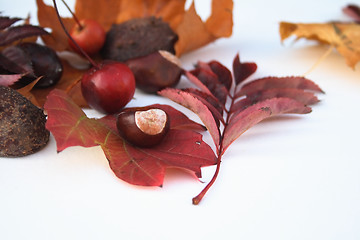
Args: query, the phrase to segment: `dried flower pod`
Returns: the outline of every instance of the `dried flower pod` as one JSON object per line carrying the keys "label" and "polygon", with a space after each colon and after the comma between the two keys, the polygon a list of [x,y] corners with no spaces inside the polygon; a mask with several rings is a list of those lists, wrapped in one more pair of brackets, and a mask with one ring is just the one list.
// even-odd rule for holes
{"label": "dried flower pod", "polygon": [[144,107],[142,108],[128,108],[119,113],[117,117],[117,128],[121,136],[126,140],[136,146],[141,147],[151,147],[156,145],[160,143],[165,136],[168,131],[170,126],[170,122],[169,117],[166,112],[160,109]]}
{"label": "dried flower pod", "polygon": [[34,105],[26,98],[16,91],[8,87],[0,86],[0,157],[18,157],[28,155],[36,152],[45,146],[49,139],[49,131],[45,128],[46,118],[42,110]]}
{"label": "dried flower pod", "polygon": [[174,87],[179,81],[183,71],[180,66],[180,61],[175,56],[170,53],[166,51],[161,50],[142,57],[131,59],[126,62],[126,63],[134,74],[136,82],[136,87],[146,92],[151,93],[155,93],[158,91],[167,87]]}
{"label": "dried flower pod", "polygon": [[174,54],[175,52],[174,46],[178,38],[177,34],[173,32],[169,25],[160,18],[158,18],[151,16],[153,17],[135,18],[119,24],[114,24],[108,32],[106,38],[104,45],[101,51],[101,54],[104,59],[114,60],[123,62],[129,59],[147,55],[158,50],[165,50]]}

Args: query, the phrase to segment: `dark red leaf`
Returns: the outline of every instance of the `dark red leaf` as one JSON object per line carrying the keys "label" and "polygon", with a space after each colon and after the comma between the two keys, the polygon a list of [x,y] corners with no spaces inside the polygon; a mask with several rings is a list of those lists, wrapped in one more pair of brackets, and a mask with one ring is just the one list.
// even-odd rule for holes
{"label": "dark red leaf", "polygon": [[343,12],[347,15],[354,19],[356,22],[360,22],[360,7],[356,5],[352,4],[349,4],[349,5],[344,8],[343,7]]}
{"label": "dark red leaf", "polygon": [[[115,127],[115,116],[108,116],[101,119],[89,119],[81,109],[67,96],[65,92],[58,90],[54,90],[49,95],[44,107],[48,114],[48,118],[46,126],[52,133],[56,139],[58,151],[61,151],[66,148],[72,146],[81,146],[88,147],[100,145],[108,160],[111,168],[118,177],[128,183],[145,186],[162,186],[166,168],[170,168],[174,167],[189,170],[199,177],[201,176],[201,167],[216,164],[216,157],[211,149],[202,139],[202,135],[196,132],[187,130],[181,130],[172,128],[160,144],[153,148],[142,148],[136,147],[128,143],[122,138],[118,134]],[[178,127],[185,124],[184,116],[176,113],[174,119],[182,119],[179,121],[175,120],[174,127]],[[176,110],[172,109],[170,113]]]}
{"label": "dark red leaf", "polygon": [[208,64],[213,72],[217,75],[219,80],[227,89],[229,91],[232,85],[233,80],[231,71],[223,65],[217,61],[210,61]]}
{"label": "dark red leaf", "polygon": [[[188,108],[198,115],[207,128],[214,141],[218,157],[216,170],[213,177],[203,190],[193,200],[193,204],[198,204],[215,181],[218,175],[222,156],[230,145],[247,130],[264,119],[280,114],[290,113],[303,114],[311,112],[311,108],[305,106],[319,101],[313,92],[323,92],[316,84],[309,80],[302,77],[286,77],[282,78],[270,77],[255,80],[244,85],[240,84],[256,71],[257,67],[256,63],[241,63],[237,54],[233,62],[233,68],[234,80],[236,84],[235,89],[235,93],[227,91],[226,104],[221,101],[221,96],[217,95],[215,90],[220,85],[225,87],[224,81],[219,82],[218,79],[222,75],[221,71],[211,69],[211,63],[199,62],[194,70],[184,74],[201,90],[187,89],[183,90],[171,89],[162,90],[159,94],[166,97],[183,106]],[[216,106],[217,103],[221,104],[221,112]],[[213,61],[214,69],[220,65]],[[228,80],[232,77],[226,77]],[[223,65],[219,69],[223,69]],[[221,119],[221,123],[217,120]]]}
{"label": "dark red leaf", "polygon": [[10,86],[17,82],[23,75],[21,74],[0,74],[0,86]]}
{"label": "dark red leaf", "polygon": [[203,83],[195,76],[190,72],[189,71],[185,71],[184,73],[186,77],[187,77],[190,82],[191,82],[201,90],[207,94],[213,96],[215,98],[216,98],[212,93],[207,87],[204,83]]}
{"label": "dark red leaf", "polygon": [[29,76],[35,77],[33,70],[32,63],[30,57],[20,48],[16,46],[9,46],[4,49],[0,54],[0,66],[5,70],[11,73],[23,74],[27,74]]}
{"label": "dark red leaf", "polygon": [[289,88],[309,90],[323,93],[323,91],[313,82],[303,77],[297,77],[294,76],[290,77],[267,77],[255,80],[250,82],[246,84],[235,94],[235,98],[241,97],[241,96],[245,95],[262,90],[272,89],[276,88],[283,89],[289,89]]}
{"label": "dark red leaf", "polygon": [[196,69],[190,71],[192,75],[193,75],[200,80],[219,101],[224,105],[227,99],[227,97],[229,93],[225,86],[220,82],[218,77],[211,69],[208,65],[199,63],[197,68],[194,68]]}
{"label": "dark red leaf", "polygon": [[57,151],[59,152],[71,146],[78,146],[89,147],[96,146],[99,144],[94,139],[100,140],[98,141],[103,143],[105,137],[109,130],[103,125],[99,124],[95,119],[89,119],[85,114],[66,94],[66,93],[60,90],[53,90],[48,96],[44,106],[44,108],[47,112],[48,116],[46,126],[53,134],[56,140],[57,146]]}
{"label": "dark red leaf", "polygon": [[217,77],[217,79],[221,84],[225,86],[225,88],[229,91],[231,87],[232,83],[232,75],[229,69],[228,69],[223,65],[217,61],[214,60],[207,63],[199,61],[196,65],[196,68],[205,69],[203,70],[208,71],[214,73]]}
{"label": "dark red leaf", "polygon": [[0,16],[0,30],[2,30],[10,26],[16,22],[23,19],[19,18],[12,18],[4,16]]}
{"label": "dark red leaf", "polygon": [[247,130],[253,126],[266,118],[280,114],[289,113],[293,113],[302,114],[311,112],[311,108],[307,107],[302,103],[292,99],[288,98],[272,98],[255,104],[249,107],[235,115],[231,117],[231,121],[224,132],[223,139],[223,150],[225,151],[233,141],[234,141]]}
{"label": "dark red leaf", "polygon": [[161,144],[153,148],[137,148],[124,142],[115,134],[110,135],[106,143],[102,148],[109,161],[111,168],[118,177],[132,184],[146,186],[161,186],[162,184],[166,168],[180,168],[189,170],[195,173],[196,177],[201,177],[201,167],[216,164],[216,158],[211,149],[202,139],[201,135],[192,131],[187,131],[171,129]]}
{"label": "dark red leaf", "polygon": [[223,113],[224,108],[219,101],[212,96],[205,93],[197,89],[191,88],[187,88],[182,90],[191,94],[198,99],[205,105],[206,105],[213,115],[213,116],[217,122],[218,127],[220,123],[220,122],[225,123],[225,122],[222,115]]}
{"label": "dark red leaf", "polygon": [[249,62],[241,63],[240,61],[239,54],[237,54],[233,61],[233,72],[236,85],[240,84],[241,83],[254,73],[257,69],[257,65],[255,63]]}
{"label": "dark red leaf", "polygon": [[230,111],[232,113],[238,112],[243,110],[249,106],[261,101],[272,98],[286,97],[289,98],[296,100],[304,104],[305,105],[309,105],[317,103],[319,101],[317,97],[315,96],[313,92],[306,92],[302,89],[281,89],[276,88],[272,89],[262,90],[248,94],[246,97],[240,100],[233,105]]}
{"label": "dark red leaf", "polygon": [[218,146],[220,142],[220,132],[215,120],[211,112],[205,104],[195,97],[189,93],[181,90],[166,88],[168,89],[160,90],[159,94],[170,99],[175,102],[189,109],[198,115],[208,130],[213,139],[216,146]]}
{"label": "dark red leaf", "polygon": [[41,27],[30,25],[20,25],[22,26],[17,26],[6,29],[8,30],[2,31],[0,33],[0,46],[4,46],[9,44],[17,40],[33,36],[37,36],[47,34],[49,33],[46,31]]}

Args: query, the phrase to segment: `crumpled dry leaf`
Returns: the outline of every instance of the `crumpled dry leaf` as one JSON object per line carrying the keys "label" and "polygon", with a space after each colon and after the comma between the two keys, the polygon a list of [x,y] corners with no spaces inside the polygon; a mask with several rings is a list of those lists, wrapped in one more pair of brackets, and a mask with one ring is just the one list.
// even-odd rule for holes
{"label": "crumpled dry leaf", "polygon": [[82,70],[73,68],[69,63],[63,60],[62,62],[63,66],[63,74],[59,82],[55,86],[47,88],[32,88],[31,93],[36,99],[38,108],[43,106],[46,100],[48,94],[54,89],[60,89],[66,91],[67,93],[76,104],[81,107],[86,107],[88,106],[86,102],[81,93],[80,80],[83,74],[87,70]]}
{"label": "crumpled dry leaf", "polygon": [[355,66],[360,60],[360,24],[352,23],[339,23],[335,22],[320,24],[300,24],[285,22],[280,22],[280,32],[281,40],[283,41],[288,38],[292,35],[296,35],[297,39],[304,38],[311,40],[315,40],[323,44],[328,44],[334,46],[341,55],[346,59],[346,63],[352,68],[355,68]]}
{"label": "crumpled dry leaf", "polygon": [[[195,10],[194,2],[189,9],[184,10],[186,0],[176,0],[172,1],[164,0],[114,0],[102,1],[100,5],[98,0],[77,0],[75,4],[75,13],[80,19],[87,18],[93,19],[99,22],[107,30],[115,23],[120,23],[133,18],[151,16],[155,16],[160,17],[169,24],[172,29],[178,34],[179,40],[176,44],[175,49],[178,56],[203,46],[219,38],[231,36],[233,23],[232,16],[233,4],[233,0],[212,0],[212,13],[204,23]],[[69,49],[67,38],[60,25],[53,7],[44,4],[43,0],[36,0],[38,8],[38,19],[41,26],[51,28],[52,32],[50,36],[43,38],[45,44],[58,51]],[[74,20],[70,18],[63,18],[66,28],[69,29],[73,26]]]}
{"label": "crumpled dry leaf", "polygon": [[[41,0],[36,0],[38,10],[37,14],[39,23],[42,27],[51,29],[51,34],[47,36],[43,36],[42,39],[46,45],[52,48],[57,51],[63,51],[70,48],[68,45],[68,39],[61,26],[57,17],[55,9],[51,6],[47,5]],[[62,18],[65,28],[70,29],[74,25],[75,21],[71,18]]]}

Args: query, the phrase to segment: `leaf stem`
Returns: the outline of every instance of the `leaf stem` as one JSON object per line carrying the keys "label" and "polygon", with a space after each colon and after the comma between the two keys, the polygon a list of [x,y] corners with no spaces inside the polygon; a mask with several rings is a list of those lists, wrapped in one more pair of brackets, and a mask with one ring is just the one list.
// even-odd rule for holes
{"label": "leaf stem", "polygon": [[77,43],[71,36],[68,31],[67,31],[65,26],[60,16],[60,14],[57,7],[56,0],[53,0],[54,7],[58,18],[61,25],[64,31],[67,36],[74,44],[85,58],[89,61],[92,66],[98,69],[99,69],[99,65],[94,61],[92,59]]}
{"label": "leaf stem", "polygon": [[220,150],[217,161],[216,170],[212,178],[208,184],[206,186],[197,196],[192,199],[192,202],[194,205],[198,205],[207,192],[216,180],[219,173],[221,161],[222,153],[221,147],[220,146]]}
{"label": "leaf stem", "polygon": [[[226,115],[226,120],[224,126],[224,128],[221,134],[220,143],[219,148],[217,148],[218,152],[218,156],[215,173],[210,181],[205,187],[197,196],[192,199],[192,203],[197,206],[201,201],[207,192],[209,190],[216,180],[220,170],[221,161],[222,157],[226,150],[226,149],[223,148],[223,138],[227,129],[227,127],[230,121],[231,114],[231,110],[234,104],[236,99],[235,100],[234,96],[237,90],[238,85],[235,85],[233,92],[231,95],[229,92],[229,97],[231,101],[229,109],[225,109]],[[235,84],[235,80],[234,83]]]}

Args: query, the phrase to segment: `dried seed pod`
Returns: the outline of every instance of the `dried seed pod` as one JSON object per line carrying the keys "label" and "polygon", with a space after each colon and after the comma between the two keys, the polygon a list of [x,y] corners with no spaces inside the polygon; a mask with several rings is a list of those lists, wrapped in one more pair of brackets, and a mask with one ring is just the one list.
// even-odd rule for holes
{"label": "dried seed pod", "polygon": [[180,66],[180,62],[175,56],[170,53],[166,51],[157,51],[148,55],[128,60],[126,63],[134,74],[136,82],[136,87],[146,92],[151,93],[155,93],[160,90],[167,87],[173,87],[179,82],[181,75],[183,71]]}
{"label": "dried seed pod", "polygon": [[117,119],[117,128],[120,134],[124,139],[138,147],[151,147],[156,145],[160,143],[163,139],[167,133],[170,127],[169,117],[166,112],[160,109],[144,107],[142,108],[129,108],[124,110],[118,114]]}
{"label": "dried seed pod", "polygon": [[177,34],[173,32],[169,25],[160,18],[152,17],[147,17],[143,18],[137,18],[129,20],[120,24],[114,24],[108,32],[106,38],[104,45],[101,51],[101,54],[104,59],[109,59],[123,62],[129,59],[144,56],[159,50],[165,50],[174,54],[175,54],[174,46],[178,38]]}
{"label": "dried seed pod", "polygon": [[28,155],[36,152],[45,146],[48,143],[50,132],[45,128],[46,118],[42,110],[34,105],[27,99],[16,91],[8,87],[0,86],[0,157],[18,157]]}

